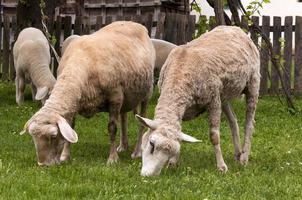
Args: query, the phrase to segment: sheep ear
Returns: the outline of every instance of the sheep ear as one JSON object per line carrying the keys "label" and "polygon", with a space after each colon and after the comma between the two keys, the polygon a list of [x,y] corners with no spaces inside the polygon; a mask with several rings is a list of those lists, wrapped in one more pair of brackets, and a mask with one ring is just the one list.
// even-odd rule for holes
{"label": "sheep ear", "polygon": [[145,118],[142,117],[136,114],[135,116],[138,121],[143,125],[146,127],[147,127],[153,130],[157,128],[158,126],[158,122],[156,122],[156,121]]}
{"label": "sheep ear", "polygon": [[201,140],[196,139],[196,138],[181,132],[181,137],[179,138],[183,141],[189,142],[192,143],[201,142]]}
{"label": "sheep ear", "polygon": [[68,142],[75,143],[78,141],[78,137],[77,134],[71,127],[64,118],[60,116],[58,121],[57,122],[59,128],[62,135]]}
{"label": "sheep ear", "polygon": [[37,92],[35,98],[37,100],[41,100],[46,97],[49,91],[49,90],[46,86],[44,87],[37,88]]}

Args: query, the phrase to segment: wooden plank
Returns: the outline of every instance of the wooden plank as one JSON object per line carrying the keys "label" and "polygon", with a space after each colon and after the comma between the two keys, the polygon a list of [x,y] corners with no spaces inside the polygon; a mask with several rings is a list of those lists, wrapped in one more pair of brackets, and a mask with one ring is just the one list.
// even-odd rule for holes
{"label": "wooden plank", "polygon": [[[55,49],[58,55],[60,56],[61,55],[60,51],[61,52],[60,46],[61,36],[62,18],[59,16],[57,16],[57,20],[55,22],[55,36],[56,40]],[[57,61],[54,64],[54,75],[56,78],[58,65]]]}
{"label": "wooden plank", "polygon": [[105,25],[107,25],[111,23],[112,23],[112,16],[106,16],[105,23]]}
{"label": "wooden plank", "polygon": [[294,85],[295,93],[301,94],[302,90],[302,17],[298,16],[296,17],[296,21],[295,40],[295,76]]}
{"label": "wooden plank", "polygon": [[143,23],[142,20],[142,16],[140,15],[134,15],[132,21],[138,23],[142,24]]}
{"label": "wooden plank", "polygon": [[[260,72],[261,76],[260,87],[260,93],[261,95],[269,93],[268,92],[268,75],[269,57],[269,52],[267,47],[265,44],[264,40],[262,39],[261,45],[260,58]],[[265,36],[269,38],[270,36],[270,17],[268,16],[263,16],[262,19],[262,30]]]}
{"label": "wooden plank", "polygon": [[149,15],[145,15],[143,18],[143,25],[147,28],[149,36],[151,36],[152,29],[153,23],[153,18],[152,14],[147,14]]}
{"label": "wooden plank", "polygon": [[84,22],[83,25],[83,34],[87,34],[86,35],[90,34],[91,28],[90,19],[88,17],[84,17],[83,22]]}
{"label": "wooden plank", "polygon": [[4,16],[3,23],[3,57],[3,65],[2,72],[3,72],[2,76],[2,80],[8,80],[9,72],[9,55],[10,35],[9,25],[10,26],[9,18],[8,16]]}
{"label": "wooden plank", "polygon": [[241,18],[241,28],[246,32],[248,32],[249,28],[248,27],[248,23],[244,15],[242,15]]}
{"label": "wooden plank", "polygon": [[177,19],[176,17],[178,25],[177,28],[178,28],[177,33],[177,39],[176,44],[179,45],[185,44],[187,41],[186,36],[187,38],[186,33],[187,32],[186,29],[188,22],[188,20],[187,15],[177,14],[176,13]]}
{"label": "wooden plank", "polygon": [[[251,35],[251,38],[256,45],[258,46],[258,42],[259,38],[257,34],[254,30],[252,30],[250,31]],[[252,16],[252,23],[258,26],[259,24],[259,17],[257,16]]]}
{"label": "wooden plank", "polygon": [[103,21],[103,17],[101,16],[97,16],[95,27],[95,31],[97,31],[102,28],[103,24],[102,21]]}
{"label": "wooden plank", "polygon": [[72,20],[71,16],[65,16],[64,19],[64,40],[71,35],[72,31]]}
{"label": "wooden plank", "polygon": [[175,17],[176,18],[175,14],[171,13],[167,13],[166,15],[165,22],[165,27],[164,40],[168,41],[175,44],[176,42],[176,37],[177,35],[175,34],[177,30],[176,21]]}
{"label": "wooden plank", "polygon": [[75,19],[74,30],[74,34],[81,35],[82,35],[82,17],[78,16],[77,15]]}
{"label": "wooden plank", "polygon": [[[280,41],[281,35],[281,17],[279,17],[275,16],[274,18],[273,16],[273,23],[274,27],[273,36],[273,50],[278,59],[281,59],[281,45]],[[271,93],[275,94],[279,92],[279,78],[278,73],[275,67],[273,66],[272,65],[271,74],[272,78],[271,79]]]}
{"label": "wooden plank", "polygon": [[159,39],[163,39],[164,33],[165,26],[164,28],[165,20],[165,15],[164,13],[160,13],[160,15],[159,15],[157,24],[156,29],[155,38]]}
{"label": "wooden plank", "polygon": [[15,41],[17,37],[17,21],[16,16],[14,16],[12,17],[11,28],[11,34],[10,34],[12,38],[11,38],[12,40],[10,42],[10,66],[9,75],[10,73],[9,78],[10,80],[14,80],[15,78],[15,71],[13,55],[13,48]]}
{"label": "wooden plank", "polygon": [[186,38],[186,42],[188,42],[192,40],[193,40],[195,33],[195,28],[196,16],[194,15],[188,15],[187,22]]}
{"label": "wooden plank", "polygon": [[285,85],[285,89],[289,92],[291,92],[291,75],[292,57],[292,33],[293,33],[292,29],[293,17],[291,16],[286,16],[285,19],[285,25],[284,38],[285,42],[284,49],[284,65],[283,78]]}
{"label": "wooden plank", "polygon": [[3,64],[3,60],[2,57],[3,59],[2,51],[1,46],[2,48],[2,34],[3,36],[2,31],[2,27],[3,21],[2,14],[0,14],[0,59],[1,63],[0,70],[0,77],[1,79],[2,71]]}

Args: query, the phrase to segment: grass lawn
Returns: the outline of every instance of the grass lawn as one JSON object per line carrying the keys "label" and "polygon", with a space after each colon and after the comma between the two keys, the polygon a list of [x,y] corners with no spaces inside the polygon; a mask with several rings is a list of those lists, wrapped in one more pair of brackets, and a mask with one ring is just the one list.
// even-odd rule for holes
{"label": "grass lawn", "polygon": [[[72,161],[66,164],[50,167],[38,167],[33,143],[29,135],[20,136],[19,133],[28,119],[38,110],[40,103],[32,102],[29,90],[26,91],[26,100],[24,106],[18,107],[15,102],[15,90],[13,84],[0,83],[0,199],[156,199],[216,199],[302,199],[302,193],[302,114],[290,115],[276,97],[264,97],[260,99],[256,115],[255,133],[253,139],[252,152],[248,166],[242,167],[233,160],[233,146],[231,141],[230,130],[223,116],[221,128],[221,138],[223,154],[229,170],[225,175],[216,170],[214,152],[208,137],[208,130],[206,114],[192,121],[183,123],[183,131],[202,140],[202,143],[194,144],[183,143],[181,151],[181,165],[176,169],[164,169],[160,177],[146,178],[140,176],[141,160],[130,160],[131,151],[120,154],[120,163],[113,167],[107,167],[106,162],[109,151],[109,140],[107,132],[107,113],[99,114],[89,120],[78,116],[76,122],[76,130],[79,136],[79,142],[73,145],[71,151]],[[245,112],[245,106],[244,101],[233,101],[233,106],[238,118],[242,137]],[[136,136],[137,124],[131,112],[129,114],[129,136],[132,151]],[[148,117],[152,117],[157,98],[153,98],[149,111]],[[302,107],[302,100],[297,100],[296,105]]]}

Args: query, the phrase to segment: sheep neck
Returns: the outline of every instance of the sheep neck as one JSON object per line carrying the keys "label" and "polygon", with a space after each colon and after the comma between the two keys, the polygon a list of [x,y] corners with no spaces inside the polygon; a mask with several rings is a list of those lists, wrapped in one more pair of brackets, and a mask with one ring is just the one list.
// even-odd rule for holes
{"label": "sheep neck", "polygon": [[55,79],[48,66],[43,66],[43,65],[38,67],[33,71],[29,71],[31,79],[33,83],[37,88],[47,86],[51,90],[55,83]]}
{"label": "sheep neck", "polygon": [[64,76],[64,75],[60,77],[55,85],[50,97],[49,98],[42,109],[46,111],[47,112],[49,111],[54,112],[60,115],[66,119],[66,120],[71,122],[78,111],[79,107],[79,104],[81,96],[81,86],[80,81],[76,82],[73,80],[78,80],[80,79],[76,79],[71,75],[73,74],[68,74],[70,75]]}
{"label": "sheep neck", "polygon": [[159,99],[156,107],[155,114],[155,118],[153,119],[160,121],[161,124],[166,125],[172,126],[178,130],[181,130],[181,124],[182,118],[185,112],[185,110],[187,106],[187,100],[184,96],[178,95],[182,93],[176,93],[168,91],[162,91],[162,94]]}

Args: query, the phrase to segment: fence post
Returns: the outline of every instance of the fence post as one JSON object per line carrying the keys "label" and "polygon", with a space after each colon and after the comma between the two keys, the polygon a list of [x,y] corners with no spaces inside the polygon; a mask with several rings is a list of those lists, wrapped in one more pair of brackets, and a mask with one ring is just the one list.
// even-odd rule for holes
{"label": "fence post", "polygon": [[155,38],[159,39],[163,39],[164,37],[164,30],[165,26],[164,28],[165,20],[165,15],[164,13],[160,13],[158,19],[156,29]]}
{"label": "fence post", "polygon": [[302,89],[302,17],[298,16],[296,17],[295,36],[295,78],[294,85],[295,93],[301,93]]}
{"label": "fence post", "polygon": [[[262,37],[260,56],[260,72],[261,76],[260,87],[260,94],[267,94],[268,92],[268,72],[269,54],[268,48],[266,45],[263,38]],[[263,16],[262,19],[262,30],[265,36],[269,38],[270,36],[270,17],[268,16]]]}
{"label": "fence post", "polygon": [[[56,40],[55,49],[59,56],[61,55],[60,52],[61,31],[62,23],[62,18],[59,16],[57,16],[57,20],[55,22],[55,36]],[[58,65],[57,61],[55,62],[54,63],[54,71],[53,71],[55,78],[57,75],[57,71]]]}
{"label": "fence post", "polygon": [[79,16],[78,15],[75,19],[74,30],[74,34],[81,35],[82,35],[82,18]]}
{"label": "fence post", "polygon": [[[251,38],[255,44],[255,45],[259,45],[258,44],[259,39],[258,36],[254,30],[253,29],[249,32],[251,33]],[[252,23],[258,26],[259,24],[259,17],[257,16],[252,16]]]}
{"label": "fence post", "polygon": [[10,77],[9,75],[10,80],[14,80],[15,76],[15,71],[13,55],[13,48],[17,35],[16,36],[17,32],[16,33],[17,29],[17,26],[16,17],[14,16],[12,17],[11,28],[11,33],[12,41],[10,41]]}
{"label": "fence post", "polygon": [[71,16],[65,16],[64,19],[64,40],[71,35],[72,29],[72,20]]}
{"label": "fence post", "polygon": [[[275,16],[274,18],[273,16],[273,49],[274,53],[280,61],[281,57],[281,45],[280,41],[281,35],[281,17],[279,17]],[[272,75],[271,84],[271,93],[275,94],[279,92],[279,77],[276,69],[272,65],[272,69],[271,70],[272,72],[271,77]]]}
{"label": "fence post", "polygon": [[3,30],[3,74],[2,79],[4,80],[8,80],[9,72],[9,51],[10,39],[10,35],[9,24],[10,26],[9,18],[8,16],[4,16],[3,25],[4,25]]}
{"label": "fence post", "polygon": [[283,79],[285,84],[285,88],[290,94],[291,90],[291,74],[292,56],[292,42],[293,36],[292,38],[293,28],[292,24],[293,22],[293,17],[291,16],[287,16],[285,17],[284,32],[284,38],[285,42],[284,51],[284,66]]}

